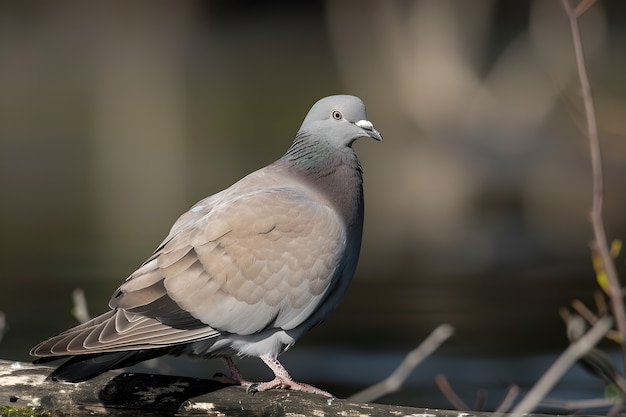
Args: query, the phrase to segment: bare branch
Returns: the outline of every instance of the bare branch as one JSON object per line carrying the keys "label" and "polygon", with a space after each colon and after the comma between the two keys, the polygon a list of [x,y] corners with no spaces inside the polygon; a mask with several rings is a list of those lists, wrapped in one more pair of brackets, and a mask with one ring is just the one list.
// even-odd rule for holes
{"label": "bare branch", "polygon": [[581,357],[594,347],[597,342],[605,335],[612,325],[612,321],[610,317],[604,317],[599,319],[587,333],[568,347],[544,374],[517,406],[513,409],[512,413],[522,414],[530,412],[546,395],[568,369]]}
{"label": "bare branch", "polygon": [[[594,235],[594,246],[600,256],[603,267],[606,273],[610,289],[609,296],[618,331],[622,336],[626,335],[626,313],[624,307],[622,291],[613,259],[608,244],[602,215],[604,187],[603,183],[602,158],[598,134],[594,103],[586,67],[584,54],[578,22],[578,18],[593,2],[582,2],[574,11],[571,6],[569,0],[561,0],[569,20],[574,51],[585,110],[592,167],[593,183],[593,199],[590,217]],[[622,351],[624,358],[624,364],[626,367],[626,343],[621,343]]]}
{"label": "bare branch", "polygon": [[618,415],[624,404],[624,401],[621,399],[616,399],[615,402],[607,414],[607,417],[614,417]]}
{"label": "bare branch", "polygon": [[574,13],[576,17],[579,17],[585,13],[591,6],[595,4],[597,0],[582,0],[575,9]]}
{"label": "bare branch", "polygon": [[88,311],[86,298],[83,290],[79,288],[73,291],[72,294],[73,303],[72,314],[78,321],[80,323],[84,323],[90,320],[90,316]]}
{"label": "bare branch", "polygon": [[389,393],[397,391],[415,368],[420,363],[440,346],[446,340],[451,337],[454,331],[453,327],[447,324],[444,324],[439,326],[416,348],[407,354],[405,358],[392,374],[384,380],[347,398],[352,401],[369,402],[381,397]]}
{"label": "bare branch", "polygon": [[614,398],[597,398],[577,400],[562,399],[546,398],[540,404],[544,406],[549,406],[556,407],[568,410],[581,410],[593,408],[604,408],[615,405],[616,401]]}
{"label": "bare branch", "polygon": [[458,410],[469,411],[470,409],[468,405],[455,393],[445,376],[440,374],[436,376],[435,381],[437,385],[446,398],[451,404],[454,408]]}
{"label": "bare branch", "polygon": [[593,324],[598,320],[598,317],[581,301],[575,298],[571,303],[572,306],[577,313],[585,319],[588,323]]}
{"label": "bare branch", "polygon": [[509,410],[512,405],[514,401],[520,393],[520,389],[517,385],[513,385],[509,387],[509,388],[502,402],[496,409],[494,413],[503,413]]}
{"label": "bare branch", "polygon": [[3,337],[7,327],[6,324],[6,316],[4,312],[0,311],[0,341],[1,341]]}
{"label": "bare branch", "polygon": [[483,410],[488,398],[488,391],[484,389],[480,389],[477,393],[476,395],[476,399],[472,410],[477,411]]}

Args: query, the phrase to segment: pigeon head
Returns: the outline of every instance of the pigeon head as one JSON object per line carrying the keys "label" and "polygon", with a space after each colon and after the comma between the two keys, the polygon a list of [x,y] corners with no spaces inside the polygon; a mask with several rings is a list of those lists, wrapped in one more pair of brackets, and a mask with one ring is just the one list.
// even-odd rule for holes
{"label": "pigeon head", "polygon": [[384,140],[380,133],[374,129],[373,124],[367,120],[365,106],[360,98],[348,95],[335,95],[323,98],[314,104],[303,121],[300,131],[319,138],[324,138],[336,147],[350,146],[357,139],[363,137],[370,137],[378,141]]}

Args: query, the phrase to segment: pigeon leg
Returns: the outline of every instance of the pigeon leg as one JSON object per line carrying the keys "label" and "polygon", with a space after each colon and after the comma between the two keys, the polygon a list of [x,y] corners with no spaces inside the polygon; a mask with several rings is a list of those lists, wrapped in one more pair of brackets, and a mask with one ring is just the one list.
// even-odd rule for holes
{"label": "pigeon leg", "polygon": [[221,382],[226,383],[231,383],[240,385],[246,387],[251,387],[254,383],[245,379],[240,371],[229,356],[222,356],[221,358],[223,362],[228,369],[231,375],[228,377],[220,373],[216,375]]}
{"label": "pigeon leg", "polygon": [[253,384],[249,386],[248,391],[257,392],[273,389],[287,389],[315,394],[333,398],[333,395],[325,391],[304,383],[294,381],[287,371],[276,358],[265,356],[260,357],[267,366],[272,370],[276,377],[271,381]]}

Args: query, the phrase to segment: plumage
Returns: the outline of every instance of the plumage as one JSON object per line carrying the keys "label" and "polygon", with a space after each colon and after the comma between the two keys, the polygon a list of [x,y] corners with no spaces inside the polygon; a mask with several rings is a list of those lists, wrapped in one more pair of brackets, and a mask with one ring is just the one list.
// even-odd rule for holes
{"label": "plumage", "polygon": [[351,145],[359,137],[370,137],[382,142],[382,137],[366,119],[365,106],[358,97],[341,95],[322,98],[311,108],[288,151],[276,162],[250,174],[230,187],[199,202],[179,218],[158,248],[114,293],[109,303],[110,311],[41,343],[31,350],[31,354],[46,361],[60,357],[73,357],[53,372],[50,378],[68,381],[84,381],[109,369],[122,367],[165,354],[185,354],[224,358],[235,382],[250,386],[229,358],[232,354],[258,356],[275,372],[274,381],[254,385],[257,390],[284,387],[329,395],[324,391],[293,381],[276,358],[310,328],[322,322],[338,304],[353,276],[359,256],[363,224],[362,168]]}

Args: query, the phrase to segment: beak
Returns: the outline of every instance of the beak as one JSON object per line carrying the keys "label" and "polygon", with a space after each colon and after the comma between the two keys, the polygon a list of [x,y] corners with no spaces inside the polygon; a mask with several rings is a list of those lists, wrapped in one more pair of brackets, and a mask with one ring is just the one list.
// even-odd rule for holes
{"label": "beak", "polygon": [[362,120],[355,122],[355,125],[359,127],[366,132],[366,135],[380,142],[383,142],[383,138],[381,134],[375,129],[374,128],[373,124],[367,120]]}

